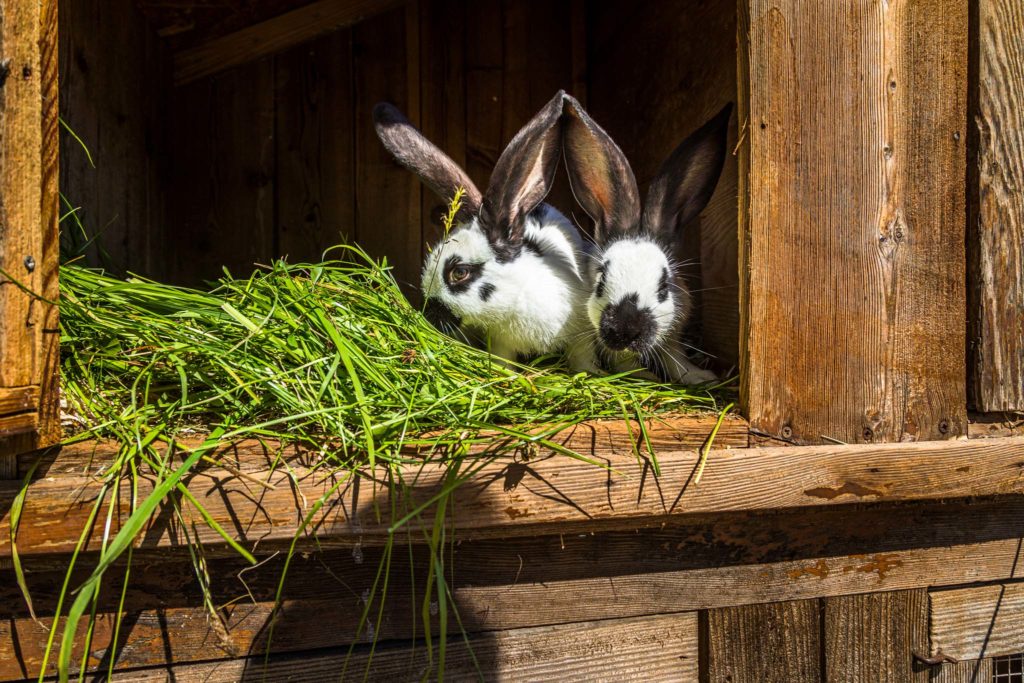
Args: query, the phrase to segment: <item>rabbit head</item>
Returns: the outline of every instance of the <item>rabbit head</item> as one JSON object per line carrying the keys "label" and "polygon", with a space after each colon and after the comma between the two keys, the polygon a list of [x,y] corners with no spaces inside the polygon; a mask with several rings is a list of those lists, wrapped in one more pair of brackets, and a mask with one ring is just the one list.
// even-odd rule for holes
{"label": "rabbit head", "polygon": [[393,106],[382,102],[373,109],[376,130],[385,147],[404,166],[415,173],[439,197],[448,202],[460,186],[466,193],[453,229],[431,248],[422,272],[421,285],[425,300],[424,314],[438,328],[453,336],[465,336],[466,331],[486,340],[493,353],[508,358],[552,351],[564,346],[570,333],[569,324],[587,291],[583,283],[582,240],[575,228],[558,212],[542,202],[551,187],[561,153],[560,121],[564,99],[561,91],[517,133],[500,156],[484,194],[478,190],[463,169],[428,140]]}
{"label": "rabbit head", "polygon": [[594,222],[594,237],[601,252],[592,265],[593,288],[587,302],[587,313],[601,348],[613,352],[629,351],[643,356],[678,334],[690,310],[690,294],[679,279],[673,255],[681,238],[681,227],[700,213],[711,198],[724,163],[731,103],[686,139],[670,155],[651,184],[643,208],[633,172],[621,149],[570,95],[565,97],[564,149],[571,187],[578,202]]}

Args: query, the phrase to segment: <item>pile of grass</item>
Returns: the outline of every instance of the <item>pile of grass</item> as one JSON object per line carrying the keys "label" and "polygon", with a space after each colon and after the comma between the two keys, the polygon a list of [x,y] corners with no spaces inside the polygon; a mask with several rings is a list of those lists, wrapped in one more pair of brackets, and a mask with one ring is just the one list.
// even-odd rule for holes
{"label": "pile of grass", "polygon": [[[481,463],[528,444],[586,460],[548,439],[553,433],[592,417],[645,418],[655,413],[719,409],[726,389],[668,387],[622,376],[598,377],[568,375],[555,357],[526,366],[507,364],[440,334],[408,303],[385,265],[376,263],[354,247],[343,247],[338,260],[294,266],[280,261],[241,280],[225,276],[208,291],[169,286],[139,278],[121,279],[70,264],[61,268],[61,360],[65,409],[83,425],[73,439],[98,438],[118,440],[121,453],[100,473],[105,483],[94,510],[98,513],[106,496],[120,496],[122,487],[133,487],[143,471],[158,482],[151,496],[134,500],[133,513],[114,537],[103,536],[91,577],[74,591],[66,581],[57,611],[72,594],[57,664],[62,678],[68,675],[75,626],[95,601],[103,574],[126,552],[129,566],[133,542],[152,513],[176,490],[205,516],[182,480],[200,460],[209,458],[223,442],[255,437],[303,445],[323,452],[323,466],[350,474],[365,466],[387,469],[392,485],[401,485],[402,466],[414,458],[441,460],[464,476]],[[439,600],[445,613],[444,558],[446,501],[437,501],[434,534],[425,540],[433,552],[424,604]],[[484,432],[505,434],[502,447],[484,454],[465,448]],[[207,520],[244,558],[256,560],[207,516]],[[197,581],[209,585],[201,557],[195,557]],[[326,501],[321,498],[306,515],[309,521]],[[180,443],[183,436],[193,439],[191,448]],[[443,673],[443,627],[439,668]]]}

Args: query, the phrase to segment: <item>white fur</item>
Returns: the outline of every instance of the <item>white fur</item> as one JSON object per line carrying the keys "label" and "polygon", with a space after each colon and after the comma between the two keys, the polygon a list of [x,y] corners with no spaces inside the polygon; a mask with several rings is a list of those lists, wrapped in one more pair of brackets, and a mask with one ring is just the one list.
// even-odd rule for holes
{"label": "white fur", "polygon": [[[425,263],[422,276],[422,290],[426,297],[438,299],[462,319],[462,325],[487,340],[491,353],[512,361],[521,355],[529,356],[566,350],[574,370],[593,371],[596,367],[588,350],[572,344],[587,328],[584,303],[590,290],[585,263],[586,246],[578,231],[564,216],[552,207],[544,205],[526,220],[525,237],[539,245],[543,257],[524,247],[518,258],[500,264],[486,236],[475,219],[455,229],[432,250]],[[457,255],[461,263],[482,264],[482,274],[465,292],[452,293],[443,281],[444,264],[451,255]],[[481,288],[488,284],[494,285],[494,291],[486,301],[480,298]]]}
{"label": "white fur", "polygon": [[[680,334],[691,308],[691,297],[683,283],[676,277],[674,264],[659,244],[650,238],[641,236],[613,241],[594,260],[591,280],[594,284],[587,302],[587,315],[598,344],[601,317],[606,307],[636,293],[638,308],[648,308],[654,316],[656,327],[650,351],[645,358],[630,350],[616,351],[602,347],[602,354],[609,360],[613,370],[619,372],[647,368],[653,362],[667,379],[676,383],[695,384],[715,380],[715,374],[696,366],[687,358]],[[663,301],[658,300],[658,289],[664,269],[669,271],[668,297]],[[598,267],[604,267],[604,285],[601,297],[597,296]],[[657,379],[648,373],[641,374],[646,377]]]}

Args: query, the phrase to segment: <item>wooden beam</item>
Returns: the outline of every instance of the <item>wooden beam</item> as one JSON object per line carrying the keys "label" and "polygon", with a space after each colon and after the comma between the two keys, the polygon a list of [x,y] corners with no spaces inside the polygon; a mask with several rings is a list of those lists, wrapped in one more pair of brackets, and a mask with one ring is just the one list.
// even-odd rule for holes
{"label": "wooden beam", "polygon": [[[27,411],[19,413],[0,416],[0,439],[22,434],[31,434],[36,432],[39,424],[39,415],[38,411]],[[11,462],[16,462],[14,456],[3,456],[11,458]],[[13,474],[8,478],[13,478]],[[32,448],[27,445],[26,448]]]}
{"label": "wooden beam", "polygon": [[[684,516],[763,512],[851,504],[962,499],[1024,493],[1024,438],[888,445],[712,450],[700,486],[691,483],[699,457],[695,451],[659,453],[661,477],[657,479],[648,463],[639,466],[635,455],[591,454],[609,466],[610,470],[562,456],[538,457],[525,462],[506,457],[482,461],[479,469],[450,495],[458,514],[458,532],[461,539],[527,536],[657,526]],[[446,482],[447,469],[432,463],[404,470],[394,501],[381,473],[356,475],[300,465],[303,454],[290,450],[283,455],[294,463],[289,471],[212,467],[189,476],[188,485],[209,515],[245,543],[287,542],[300,530],[304,511],[296,496],[309,503],[326,497],[327,501],[302,532],[324,543],[375,545],[387,541],[392,520],[378,510],[412,511],[427,506],[405,526],[414,533],[433,527],[432,503]],[[92,476],[66,476],[39,478],[30,487],[17,537],[20,555],[67,553],[74,545],[101,489]],[[185,541],[164,516],[155,517],[138,542],[142,548],[177,546]],[[223,540],[202,521],[198,513],[182,502],[184,519],[196,521],[198,540],[218,545]],[[128,514],[128,492],[112,502],[112,529]],[[0,510],[6,510],[21,487],[15,483],[0,483]],[[238,459],[267,459],[267,450],[250,444],[237,447]],[[0,557],[11,553],[7,516],[0,518]],[[145,496],[151,485],[143,479],[138,495]],[[244,480],[231,470],[250,469]],[[97,462],[106,462],[112,455],[109,449]]]}
{"label": "wooden beam", "polygon": [[[592,680],[697,681],[697,620],[694,612],[638,619],[623,619],[528,629],[475,636],[468,642],[449,639],[445,664],[445,680]],[[349,659],[346,652],[313,652],[273,658],[265,665],[260,657],[199,664],[168,666],[153,670],[121,673],[112,679],[120,683],[153,680],[154,674],[176,680],[233,683],[240,680],[280,681],[346,679],[375,680],[433,680],[438,664],[428,662],[425,645],[409,643],[378,645],[371,658],[369,648],[358,648]]]}
{"label": "wooden beam", "polygon": [[[452,601],[469,633],[793,600],[1021,577],[1020,529],[1024,527],[1024,499],[1012,498],[1000,503],[831,509],[766,516],[736,515],[650,530],[459,542],[445,558]],[[272,652],[286,652],[369,641],[370,633],[357,633],[360,616],[373,588],[385,549],[369,547],[314,550],[293,557],[278,611],[273,607],[286,553],[263,557],[259,566],[250,568],[237,555],[220,559],[205,551],[212,600],[225,624],[222,629],[209,619],[187,552],[135,552],[126,606],[119,667],[151,666],[166,661],[169,652],[177,663],[264,652],[270,623],[276,618]],[[425,546],[392,553],[387,598],[379,614],[375,603],[373,636],[381,640],[407,639],[418,629],[429,558]],[[0,678],[25,676],[15,667],[38,668],[45,646],[45,631],[30,618],[10,569],[0,575]],[[25,558],[28,586],[44,627],[56,609],[56,587],[63,583],[68,557]],[[107,573],[101,590],[93,651],[107,651],[119,605],[124,566],[118,563]],[[83,555],[71,583],[78,586],[92,569],[93,556]],[[448,618],[452,635],[460,633],[458,623]]]}
{"label": "wooden beam", "polygon": [[977,659],[1015,654],[1024,651],[1024,584],[1011,583],[979,587],[930,592],[931,654],[941,651],[957,659]]}
{"label": "wooden beam", "polygon": [[174,56],[174,83],[181,85],[244,63],[279,52],[298,44],[351,25],[401,4],[401,0],[321,0],[222,37],[214,39],[205,44],[183,50]]}
{"label": "wooden beam", "polygon": [[875,3],[803,3],[798,0],[743,0],[741,13],[750,30],[740,32],[743,77],[740,122],[747,121],[744,192],[740,236],[745,262],[741,264],[741,394],[753,429],[798,444],[819,443],[833,438],[849,443],[941,439],[966,435],[965,338],[965,156],[967,72],[967,3],[957,0]]}
{"label": "wooden beam", "polygon": [[38,409],[39,405],[40,389],[38,385],[16,387],[0,387],[0,416]]}
{"label": "wooden beam", "polygon": [[973,152],[969,168],[970,212],[968,250],[969,254],[970,370],[969,384],[975,409],[986,411],[1024,410],[1024,316],[1020,315],[1024,292],[1024,191],[1020,180],[1024,175],[1024,30],[1024,7],[1014,0],[979,0],[977,7],[977,43],[971,57],[977,78],[971,83],[970,143]]}

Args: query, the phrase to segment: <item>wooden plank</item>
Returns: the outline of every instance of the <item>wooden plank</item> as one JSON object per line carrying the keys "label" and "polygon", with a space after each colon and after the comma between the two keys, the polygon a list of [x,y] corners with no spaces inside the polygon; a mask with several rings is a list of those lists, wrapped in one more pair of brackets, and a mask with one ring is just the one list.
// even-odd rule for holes
{"label": "wooden plank", "polygon": [[977,659],[1014,654],[1024,651],[1024,585],[1011,583],[979,587],[934,591],[929,594],[930,601],[931,645],[932,655],[939,651],[958,659]]}
{"label": "wooden plank", "polygon": [[[589,33],[588,68],[592,77],[589,89],[591,113],[625,151],[643,192],[670,153],[685,137],[737,97],[736,19],[735,4],[720,2],[693,3],[688,0],[661,0],[637,14],[634,2],[619,0],[586,4]],[[738,362],[737,162],[730,153],[712,199],[699,220],[684,228],[685,243],[677,253],[689,285],[701,303],[692,322],[704,331],[700,348],[717,358],[719,369],[726,370]],[[730,152],[737,142],[735,132],[730,131]]]}
{"label": "wooden plank", "polygon": [[[499,680],[605,680],[628,681],[696,681],[697,655],[696,614],[686,613],[646,618],[582,623],[473,636],[468,644],[460,640],[448,643],[444,679],[454,681]],[[370,657],[368,648],[358,649],[349,660],[345,651],[309,653],[271,659],[265,668],[261,658],[169,667],[163,670],[125,673],[113,678],[120,682],[151,680],[166,676],[168,680],[200,680],[212,683],[256,679],[271,681],[324,680],[340,675],[375,680],[417,680],[431,678],[438,664],[428,662],[425,646],[410,643],[379,646]]]}
{"label": "wooden plank", "polygon": [[274,215],[274,73],[272,60],[263,59],[180,89],[172,100],[171,127],[167,142],[173,168],[189,170],[174,174],[169,192],[167,225],[174,226],[166,257],[172,264],[172,279],[180,284],[195,285],[223,276],[223,268],[242,278],[252,272],[254,262],[266,260],[272,254]]}
{"label": "wooden plank", "polygon": [[954,0],[882,3],[819,3],[809,6],[794,0],[749,0],[748,63],[740,69],[749,73],[750,208],[740,231],[748,244],[741,288],[742,338],[748,338],[741,362],[742,399],[753,429],[797,443],[817,443],[828,437],[850,443],[951,438],[966,434],[964,187],[967,73],[967,4]]}
{"label": "wooden plank", "polygon": [[[38,411],[29,411],[25,412],[0,416],[0,438],[8,437],[20,434],[31,434],[36,432],[39,422],[39,415]],[[14,466],[4,478],[15,478],[13,472],[17,470]],[[16,462],[16,458],[13,454],[8,456],[0,456],[9,458],[12,463]],[[30,444],[34,440],[24,442]],[[29,444],[28,448],[32,448]]]}
{"label": "wooden plank", "polygon": [[[950,444],[934,443],[870,446],[712,450],[700,487],[689,483],[699,457],[693,452],[660,453],[661,479],[655,479],[649,465],[638,466],[635,456],[598,456],[612,468],[608,470],[562,456],[532,458],[526,463],[507,456],[482,464],[470,479],[451,494],[449,501],[459,512],[459,537],[466,539],[652,527],[689,516],[759,512],[869,503],[951,500],[1022,493],[1024,482],[1020,476],[1024,438],[1007,438]],[[305,533],[327,543],[376,545],[387,541],[391,521],[376,514],[380,510],[414,510],[425,504],[424,513],[406,524],[414,534],[433,527],[431,502],[446,480],[446,470],[430,464],[396,473],[404,484],[391,500],[390,487],[370,478],[366,471],[355,477],[302,466],[296,461],[290,471],[255,471],[242,481],[232,471],[214,467],[195,474],[189,481],[190,489],[212,518],[245,542],[287,542],[299,530],[303,512],[296,504],[294,486],[308,502],[328,495],[328,502],[312,519]],[[42,478],[30,486],[17,539],[22,556],[67,552],[73,545],[100,488],[92,477],[63,476]],[[148,548],[174,546],[183,540],[166,519],[156,518],[141,543]],[[198,539],[215,544],[222,542],[186,503],[182,505],[184,519],[196,519]],[[0,483],[0,510],[5,509],[20,487]],[[129,504],[126,493],[115,504],[112,527],[116,529]],[[0,518],[0,557],[10,552],[6,518]],[[238,454],[254,451],[253,458],[265,457],[265,450],[242,447]],[[140,496],[151,486],[144,480],[139,483]],[[54,524],[68,533],[54,533]],[[275,488],[259,487],[257,480]]]}
{"label": "wooden plank", "polygon": [[816,599],[710,610],[706,615],[707,678],[708,683],[800,683],[821,681],[820,657],[820,627],[819,604]]}
{"label": "wooden plank", "polygon": [[1024,435],[1024,416],[1011,413],[990,413],[986,414],[971,414],[968,430],[969,438],[986,438]]}
{"label": "wooden plank", "polygon": [[928,602],[926,589],[886,592],[828,598],[824,602],[824,644],[825,680],[858,683],[903,683],[928,680],[928,668],[914,660],[914,653],[925,653],[928,646]]}
{"label": "wooden plank", "polygon": [[[652,530],[458,542],[446,562],[451,596],[467,631],[477,632],[808,598],[961,583],[1020,575],[1019,530],[1024,522],[1024,499],[1011,504],[955,505],[799,512],[772,516],[730,516]],[[418,621],[429,559],[423,546],[392,554],[387,598],[372,633],[358,632],[359,617],[373,589],[384,550],[370,547],[318,550],[311,548],[294,556],[283,591],[284,607],[275,613],[273,606],[286,553],[261,558],[260,566],[248,569],[239,557],[218,559],[206,548],[212,603],[223,606],[224,630],[211,626],[186,552],[136,553],[122,634],[131,647],[121,648],[118,667],[158,665],[172,652],[175,662],[264,652],[267,644],[267,625],[275,618],[274,653],[343,645],[349,642],[410,638]],[[0,661],[38,668],[45,645],[39,626],[31,621],[9,569],[0,579]],[[51,560],[27,558],[29,589],[43,623],[54,611],[67,560],[64,555]],[[118,608],[122,567],[116,565],[103,582],[94,650],[102,652],[113,633],[112,615]],[[71,582],[78,586],[91,568],[85,559]],[[450,617],[448,627],[456,635],[460,626]],[[0,668],[0,676],[18,675],[10,668]],[[4,646],[17,641],[21,654]],[[272,546],[260,545],[261,553],[271,553]]]}
{"label": "wooden plank", "polygon": [[351,26],[400,4],[398,0],[321,0],[200,45],[183,50],[174,56],[174,80],[176,85],[182,85],[236,66],[257,60],[342,28]]}
{"label": "wooden plank", "polygon": [[355,109],[354,114],[356,158],[355,179],[356,201],[356,240],[373,258],[386,258],[405,293],[415,301],[418,297],[421,262],[420,205],[420,183],[417,177],[397,164],[380,142],[375,132],[371,115],[372,108],[378,101],[388,101],[402,109],[415,125],[418,119],[419,105],[415,99],[418,86],[412,87],[409,81],[409,32],[417,28],[409,25],[411,16],[405,8],[398,8],[353,27]]}
{"label": "wooden plank", "polygon": [[929,681],[933,683],[992,683],[992,659],[972,660],[961,661],[955,664],[947,663],[933,669]]}
{"label": "wooden plank", "polygon": [[274,186],[277,216],[277,253],[293,262],[315,262],[320,260],[324,250],[353,235],[355,202],[351,31],[341,30],[278,55],[274,58],[276,103],[275,108],[276,173]]}
{"label": "wooden plank", "polygon": [[481,0],[467,3],[466,10],[465,74],[466,82],[466,171],[478,188],[486,188],[492,170],[507,141],[503,138],[502,123],[504,55],[504,37],[501,0]]}
{"label": "wooden plank", "polygon": [[[466,34],[466,0],[421,0],[419,20],[420,30],[420,129],[427,138],[435,143],[460,166],[466,167],[466,85],[465,62]],[[425,258],[428,245],[433,246],[441,238],[447,205],[430,191],[421,190],[421,227],[422,233],[421,258]]]}
{"label": "wooden plank", "polygon": [[0,416],[31,410],[38,408],[40,397],[40,387],[35,385],[16,387],[0,387]]}
{"label": "wooden plank", "polygon": [[977,5],[977,45],[973,55],[976,81],[972,82],[972,109],[969,132],[973,154],[970,163],[970,206],[969,235],[970,389],[974,407],[983,411],[1024,410],[1024,316],[1020,315],[1024,299],[1024,192],[1019,180],[1024,174],[1024,7],[1012,0],[981,0]]}

